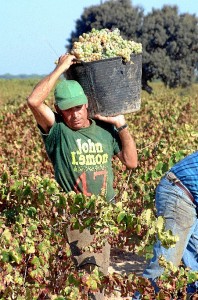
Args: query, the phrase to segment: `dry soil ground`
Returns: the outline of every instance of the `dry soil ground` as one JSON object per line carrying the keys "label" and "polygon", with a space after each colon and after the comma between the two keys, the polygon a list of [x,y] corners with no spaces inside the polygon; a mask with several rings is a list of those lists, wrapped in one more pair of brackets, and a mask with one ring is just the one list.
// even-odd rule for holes
{"label": "dry soil ground", "polygon": [[[133,254],[127,250],[125,251],[117,249],[112,249],[111,254],[111,260],[109,270],[109,272],[118,272],[123,273],[121,272],[128,273],[134,272],[138,275],[141,275],[144,268],[146,264],[146,262],[143,258]],[[106,297],[105,300],[123,300],[132,299],[130,298],[121,298],[118,291],[116,296]]]}

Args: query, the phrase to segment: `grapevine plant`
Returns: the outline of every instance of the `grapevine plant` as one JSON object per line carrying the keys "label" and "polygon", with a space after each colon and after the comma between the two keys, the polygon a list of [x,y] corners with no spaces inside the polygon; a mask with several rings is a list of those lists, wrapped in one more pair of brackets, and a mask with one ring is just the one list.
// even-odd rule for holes
{"label": "grapevine plant", "polygon": [[[136,290],[140,291],[145,299],[177,299],[179,294],[181,299],[185,299],[187,283],[198,280],[198,276],[196,272],[186,269],[181,265],[177,268],[160,258],[160,264],[164,267],[165,271],[158,281],[161,291],[155,295],[151,282],[133,272],[127,273],[111,273],[105,276],[96,268],[91,274],[77,270],[73,261],[65,232],[67,227],[82,230],[89,227],[94,236],[94,242],[81,250],[99,251],[106,240],[113,247],[133,252],[146,258],[150,258],[152,254],[152,247],[156,239],[156,232],[165,247],[172,247],[178,238],[169,231],[164,231],[164,218],[157,218],[154,203],[154,194],[155,188],[161,177],[173,164],[188,154],[197,149],[198,143],[197,105],[198,97],[198,90],[196,85],[190,90],[168,90],[158,83],[155,85],[156,91],[152,96],[143,93],[141,111],[126,116],[129,129],[135,138],[138,150],[139,164],[138,168],[132,171],[125,169],[117,159],[113,160],[113,166],[115,178],[114,185],[116,192],[116,202],[108,204],[101,196],[86,197],[80,194],[70,193],[62,193],[54,179],[52,168],[44,149],[42,141],[31,114],[26,104],[22,104],[27,92],[23,95],[23,90],[17,103],[17,95],[11,106],[7,104],[1,107],[0,133],[1,137],[0,158],[0,264],[1,275],[0,280],[0,299],[37,300],[45,299],[68,300],[88,299],[88,292],[94,292],[103,287],[107,295],[113,294],[118,289],[122,296],[132,296]],[[31,90],[35,83],[23,81],[24,85]],[[53,105],[53,100],[51,94],[47,101],[49,105]],[[11,81],[11,85],[18,83]]]}

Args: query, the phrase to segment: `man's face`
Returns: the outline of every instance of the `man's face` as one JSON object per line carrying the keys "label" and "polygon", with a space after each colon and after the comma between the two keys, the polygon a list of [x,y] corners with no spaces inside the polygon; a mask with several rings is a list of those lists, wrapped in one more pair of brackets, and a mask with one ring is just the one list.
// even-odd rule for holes
{"label": "man's face", "polygon": [[76,106],[66,110],[61,110],[61,114],[65,123],[67,124],[67,126],[74,130],[78,130],[82,128],[88,127],[90,124],[90,122],[88,118],[87,105],[88,104],[86,104],[82,105]]}

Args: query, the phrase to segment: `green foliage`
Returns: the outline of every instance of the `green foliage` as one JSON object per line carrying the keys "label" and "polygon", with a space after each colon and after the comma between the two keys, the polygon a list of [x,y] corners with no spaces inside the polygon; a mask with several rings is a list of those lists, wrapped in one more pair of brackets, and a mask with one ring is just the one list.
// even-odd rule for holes
{"label": "green foliage", "polygon": [[69,43],[66,48],[71,49],[73,42],[77,40],[79,36],[85,33],[90,32],[93,28],[98,29],[108,28],[109,29],[115,28],[119,28],[123,37],[132,40],[139,36],[139,32],[141,28],[143,17],[143,12],[141,8],[132,6],[130,0],[124,0],[114,1],[110,0],[103,3],[99,5],[92,6],[88,8],[85,8],[83,13],[80,18],[76,22],[76,29],[71,34],[71,38],[67,40]]}
{"label": "green foliage", "polygon": [[182,265],[178,267],[176,267],[170,262],[168,262],[162,257],[159,258],[159,263],[164,269],[165,270],[163,274],[159,278],[157,283],[162,290],[160,293],[160,297],[165,296],[173,297],[177,300],[178,292],[179,291],[184,294],[185,294],[185,288],[187,283],[191,283],[197,281],[198,279],[198,273],[194,271],[190,271],[189,269],[184,269]]}
{"label": "green foliage", "polygon": [[[24,80],[14,79],[11,80],[7,79],[0,79],[0,87],[1,95],[0,99],[1,109],[3,104],[5,104],[4,110],[9,109],[10,111],[10,107],[11,105],[11,109],[15,107],[20,103],[20,104],[24,102],[27,96],[31,91],[38,81],[38,79],[28,79]],[[6,106],[7,103],[9,103],[9,107]],[[9,87],[13,86],[12,87],[12,88]]]}
{"label": "green foliage", "polygon": [[143,45],[144,52],[143,59],[143,80],[161,79],[166,86],[173,87],[180,86],[185,87],[191,84],[195,76],[196,63],[198,59],[197,47],[198,39],[197,17],[195,15],[185,14],[179,15],[177,7],[165,6],[160,10],[154,10],[146,16],[145,16],[142,28],[141,41]]}
{"label": "green foliage", "polygon": [[[0,150],[1,163],[0,170],[0,266],[1,270],[0,287],[0,299],[19,299],[23,300],[50,299],[85,300],[89,291],[105,288],[106,294],[111,294],[118,288],[123,296],[132,295],[137,290],[141,291],[145,299],[164,299],[165,295],[179,292],[185,296],[185,289],[187,282],[195,281],[197,275],[182,267],[176,268],[161,260],[166,271],[158,281],[162,289],[159,295],[155,295],[150,282],[146,279],[133,274],[119,274],[115,273],[105,276],[96,269],[90,274],[77,270],[73,262],[65,233],[67,227],[82,229],[89,227],[95,236],[94,242],[81,250],[100,251],[104,241],[108,241],[111,245],[132,251],[150,258],[152,251],[152,246],[156,239],[156,232],[166,248],[175,244],[176,238],[168,231],[164,231],[164,223],[162,218],[156,218],[154,203],[154,194],[155,188],[161,177],[173,164],[198,148],[198,129],[197,116],[198,88],[196,84],[190,89],[179,89],[173,90],[165,89],[161,83],[155,83],[155,93],[151,96],[143,92],[141,111],[126,116],[130,131],[135,138],[138,150],[139,162],[138,168],[132,171],[126,170],[116,158],[113,162],[115,178],[115,188],[117,192],[115,203],[106,203],[103,198],[98,196],[86,197],[80,194],[71,193],[67,194],[61,193],[58,186],[54,180],[51,164],[46,156],[43,144],[32,115],[24,102],[26,97],[26,90],[31,89],[31,81],[29,86],[25,86],[25,91],[16,87],[22,97],[20,104],[12,102],[12,96],[8,97],[8,101],[2,108],[3,113],[0,122],[1,145]],[[16,85],[16,81],[9,81],[9,89]],[[50,106],[53,100],[50,96],[48,101]]]}

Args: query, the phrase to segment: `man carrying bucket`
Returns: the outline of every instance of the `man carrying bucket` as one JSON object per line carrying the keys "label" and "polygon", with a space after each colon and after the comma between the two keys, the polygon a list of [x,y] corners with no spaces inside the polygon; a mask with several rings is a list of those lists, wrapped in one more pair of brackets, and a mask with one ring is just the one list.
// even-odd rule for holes
{"label": "man carrying bucket", "polygon": [[[111,201],[115,195],[113,188],[113,173],[111,160],[115,154],[125,166],[130,169],[137,167],[137,153],[135,143],[127,127],[124,116],[120,115],[113,117],[106,117],[98,115],[94,119],[89,119],[87,108],[88,108],[88,100],[82,88],[77,81],[71,80],[62,80],[57,84],[54,92],[56,113],[51,110],[44,102],[52,90],[59,78],[74,62],[75,56],[69,54],[65,54],[60,57],[57,65],[53,71],[39,82],[33,90],[27,101],[30,108],[38,124],[46,149],[48,155],[53,165],[56,180],[65,192],[74,191],[77,193],[82,193],[87,196],[103,194],[107,201]],[[102,253],[96,254],[85,254],[79,255],[75,249],[74,245],[80,247],[89,243],[92,238],[88,230],[86,230],[81,233],[77,230],[71,231],[67,230],[68,238],[72,252],[76,260],[77,266],[85,268],[97,265],[105,275],[108,271],[110,249],[109,244],[105,246]],[[91,299],[103,299],[103,293],[98,293]]]}

